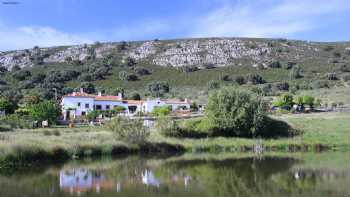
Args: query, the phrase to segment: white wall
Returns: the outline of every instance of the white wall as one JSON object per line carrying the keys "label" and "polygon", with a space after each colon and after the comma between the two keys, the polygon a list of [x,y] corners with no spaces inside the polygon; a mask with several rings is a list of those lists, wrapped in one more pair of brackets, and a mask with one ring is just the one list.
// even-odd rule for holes
{"label": "white wall", "polygon": [[94,102],[95,106],[97,105],[101,105],[102,107],[101,111],[102,110],[107,110],[106,107],[108,105],[110,106],[110,110],[114,108],[114,106],[122,106],[126,108],[124,109],[128,109],[128,105],[127,104],[122,102],[123,101],[98,101],[98,100]]}
{"label": "white wall", "polygon": [[161,99],[156,99],[154,100],[148,100],[144,103],[143,107],[144,106],[143,110],[145,111],[143,112],[150,113],[151,113],[155,107],[159,107],[164,106],[166,105],[164,101],[159,100]]}
{"label": "white wall", "polygon": [[[63,112],[68,109],[71,108],[75,109],[75,115],[77,116],[81,116],[83,111],[84,112],[87,114],[88,112],[93,110],[94,102],[94,98],[86,97],[64,97],[61,104],[63,108],[62,109]],[[86,106],[84,105],[89,104],[89,108],[84,107]],[[80,107],[79,108],[78,103],[80,103]]]}

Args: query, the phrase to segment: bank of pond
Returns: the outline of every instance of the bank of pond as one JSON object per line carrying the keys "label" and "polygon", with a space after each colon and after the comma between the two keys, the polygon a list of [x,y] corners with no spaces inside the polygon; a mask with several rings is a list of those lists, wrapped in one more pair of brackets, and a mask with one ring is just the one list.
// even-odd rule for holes
{"label": "bank of pond", "polygon": [[299,153],[267,153],[263,154],[245,153],[223,153],[219,154],[197,153],[190,153],[179,155],[156,154],[110,157],[106,157],[75,160],[67,162],[58,162],[54,164],[40,164],[28,167],[14,169],[0,169],[0,195],[5,196],[10,196],[14,197],[29,196],[43,197],[50,196],[148,196],[199,196],[203,197],[210,196],[267,196],[271,197],[278,196],[298,196],[302,197],[317,196],[350,196],[350,190],[348,186],[350,182],[350,155],[345,152]]}

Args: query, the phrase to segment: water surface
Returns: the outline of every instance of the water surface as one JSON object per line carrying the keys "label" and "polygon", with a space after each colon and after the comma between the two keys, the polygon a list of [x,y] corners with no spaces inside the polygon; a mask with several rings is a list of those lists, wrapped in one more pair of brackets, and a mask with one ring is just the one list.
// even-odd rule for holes
{"label": "water surface", "polygon": [[76,161],[56,166],[38,166],[34,168],[11,171],[0,171],[0,197],[12,197],[85,196],[93,197],[98,196],[196,196],[204,197],[211,196],[217,197],[224,196],[264,196],[268,197],[293,196],[318,197],[327,196],[350,196],[350,168],[349,164],[350,158],[348,153],[324,153],[320,154],[309,153],[301,154],[265,156],[243,155],[189,155],[165,158],[147,158],[136,156],[117,159],[104,159],[89,161]]}

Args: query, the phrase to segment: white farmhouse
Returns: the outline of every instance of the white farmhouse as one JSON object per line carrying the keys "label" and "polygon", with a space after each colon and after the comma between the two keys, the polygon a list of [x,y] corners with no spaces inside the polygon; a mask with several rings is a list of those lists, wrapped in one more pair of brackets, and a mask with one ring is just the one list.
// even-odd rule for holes
{"label": "white farmhouse", "polygon": [[94,110],[108,111],[120,106],[124,107],[126,115],[133,115],[139,113],[143,113],[147,114],[152,112],[156,107],[169,106],[174,111],[189,111],[192,102],[186,99],[182,100],[178,99],[163,99],[131,100],[123,100],[121,93],[117,96],[105,96],[100,93],[97,95],[87,94],[82,90],[79,92],[74,92],[70,94],[63,96],[61,104],[62,108],[63,120],[78,119],[85,116],[90,112]]}
{"label": "white farmhouse", "polygon": [[169,106],[171,107],[172,111],[186,111],[190,110],[190,109],[192,102],[187,99],[182,100],[180,99],[167,99],[163,100],[158,98],[158,99],[151,100],[149,99],[143,103],[143,107],[142,109],[144,113],[151,113],[156,107]]}
{"label": "white farmhouse", "polygon": [[61,103],[63,116],[64,120],[74,119],[86,116],[90,111],[97,110],[110,110],[118,106],[121,106],[128,110],[128,105],[123,100],[121,95],[115,96],[103,96],[100,92],[98,95],[94,95],[85,93],[81,90],[80,92],[74,92],[70,94],[63,96]]}

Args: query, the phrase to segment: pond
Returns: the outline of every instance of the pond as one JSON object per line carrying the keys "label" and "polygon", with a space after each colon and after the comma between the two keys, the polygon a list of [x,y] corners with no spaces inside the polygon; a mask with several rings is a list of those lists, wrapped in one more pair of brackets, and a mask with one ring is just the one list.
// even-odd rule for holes
{"label": "pond", "polygon": [[348,153],[338,153],[332,152],[319,154],[313,153],[276,154],[266,155],[238,154],[220,154],[186,155],[171,157],[155,157],[135,156],[113,159],[109,158],[95,160],[73,161],[59,165],[47,166],[38,166],[31,168],[16,170],[0,170],[0,197],[11,197],[86,196],[92,197],[99,196],[136,196],[194,196],[206,197],[212,196],[216,197],[227,196],[264,196],[268,197],[293,196],[317,197],[328,196],[350,196],[350,157]]}

